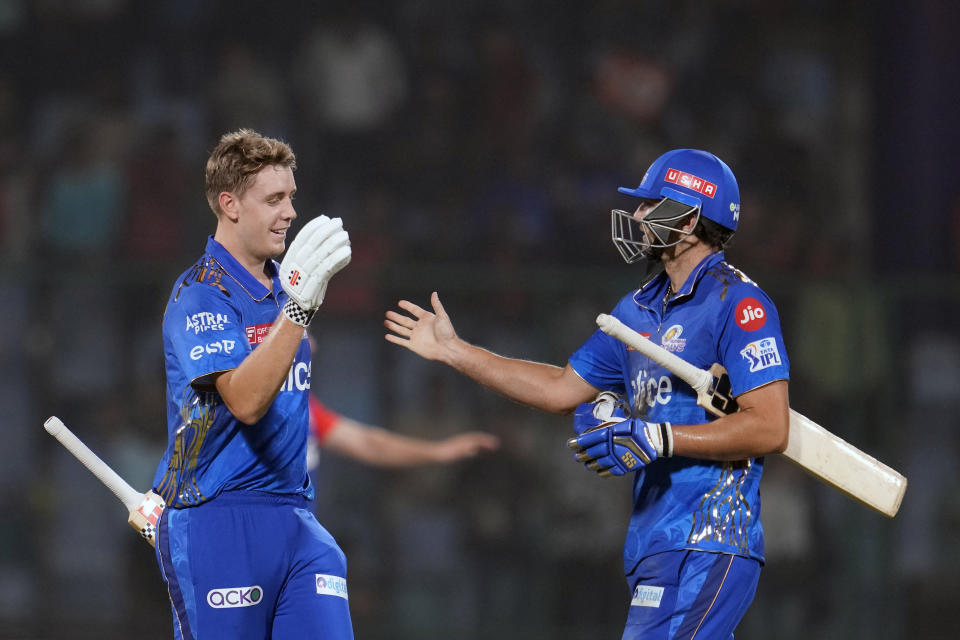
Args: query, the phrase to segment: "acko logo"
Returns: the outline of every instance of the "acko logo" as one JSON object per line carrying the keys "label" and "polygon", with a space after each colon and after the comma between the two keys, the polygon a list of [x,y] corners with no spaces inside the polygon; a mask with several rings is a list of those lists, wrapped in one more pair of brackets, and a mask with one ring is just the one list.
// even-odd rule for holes
{"label": "acko logo", "polygon": [[734,318],[740,328],[746,331],[756,331],[764,326],[766,321],[766,311],[762,304],[754,298],[750,297],[746,297],[740,301],[735,310],[734,314]]}
{"label": "acko logo", "polygon": [[259,586],[254,586],[238,587],[211,589],[207,595],[207,603],[210,607],[219,609],[224,608],[235,608],[253,606],[259,604],[263,598],[263,589]]}
{"label": "acko logo", "polygon": [[343,598],[348,600],[347,585],[345,578],[333,575],[323,574],[315,574],[316,588],[317,595],[331,595]]}

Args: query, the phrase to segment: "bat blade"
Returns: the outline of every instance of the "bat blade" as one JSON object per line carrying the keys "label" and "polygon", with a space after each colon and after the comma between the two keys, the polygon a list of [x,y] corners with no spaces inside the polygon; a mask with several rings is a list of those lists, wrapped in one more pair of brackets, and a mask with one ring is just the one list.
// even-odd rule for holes
{"label": "bat blade", "polygon": [[[882,514],[892,518],[899,510],[907,485],[906,477],[832,433],[808,418],[791,409],[788,445],[783,455],[818,479]],[[736,400],[733,396],[726,370],[717,362],[707,371],[699,369],[634,331],[612,316],[601,314],[596,321],[601,330],[648,357],[687,382],[697,392],[698,404],[715,415],[721,416],[737,411]]]}
{"label": "bat blade", "polygon": [[52,416],[44,422],[45,429],[55,438],[120,500],[129,512],[128,523],[145,539],[153,546],[155,543],[156,524],[165,505],[164,500],[151,490],[145,493],[137,491],[81,441],[58,417]]}

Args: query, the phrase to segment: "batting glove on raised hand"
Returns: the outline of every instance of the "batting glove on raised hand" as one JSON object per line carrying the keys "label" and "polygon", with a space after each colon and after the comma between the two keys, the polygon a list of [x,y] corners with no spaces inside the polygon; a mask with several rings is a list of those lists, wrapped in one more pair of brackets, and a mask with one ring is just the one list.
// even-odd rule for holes
{"label": "batting glove on raised hand", "polygon": [[620,476],[630,472],[637,471],[660,457],[669,457],[672,453],[672,431],[670,423],[650,423],[637,419],[626,419],[618,421],[602,423],[574,438],[568,440],[568,447],[575,452],[574,458],[603,477]]}
{"label": "batting glove on raised hand", "polygon": [[292,321],[302,326],[308,326],[316,310],[322,303],[330,278],[349,263],[351,256],[349,236],[343,228],[341,219],[322,215],[307,223],[290,244],[280,265],[281,285],[290,298],[282,311]]}
{"label": "batting glove on raised hand", "polygon": [[578,406],[574,414],[574,430],[578,435],[605,423],[622,421],[630,417],[630,408],[624,397],[610,391],[601,391],[592,402],[582,403]]}

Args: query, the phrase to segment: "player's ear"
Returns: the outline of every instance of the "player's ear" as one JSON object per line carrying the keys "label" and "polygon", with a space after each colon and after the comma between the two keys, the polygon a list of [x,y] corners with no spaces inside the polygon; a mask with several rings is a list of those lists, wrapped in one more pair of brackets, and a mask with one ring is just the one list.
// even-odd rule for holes
{"label": "player's ear", "polygon": [[239,199],[231,192],[223,191],[218,196],[218,204],[223,216],[233,222],[237,222],[239,215]]}

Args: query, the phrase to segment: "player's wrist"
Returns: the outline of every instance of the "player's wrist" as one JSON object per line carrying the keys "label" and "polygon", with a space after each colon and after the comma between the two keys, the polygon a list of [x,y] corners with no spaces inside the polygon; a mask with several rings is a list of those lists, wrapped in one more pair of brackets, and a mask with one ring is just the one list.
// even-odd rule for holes
{"label": "player's wrist", "polygon": [[674,448],[672,425],[668,422],[654,423],[644,422],[644,430],[647,441],[651,444],[659,458],[668,458],[673,456],[673,446]]}
{"label": "player's wrist", "polygon": [[282,314],[292,322],[302,327],[308,327],[318,309],[307,309],[300,305],[292,297],[283,305]]}

